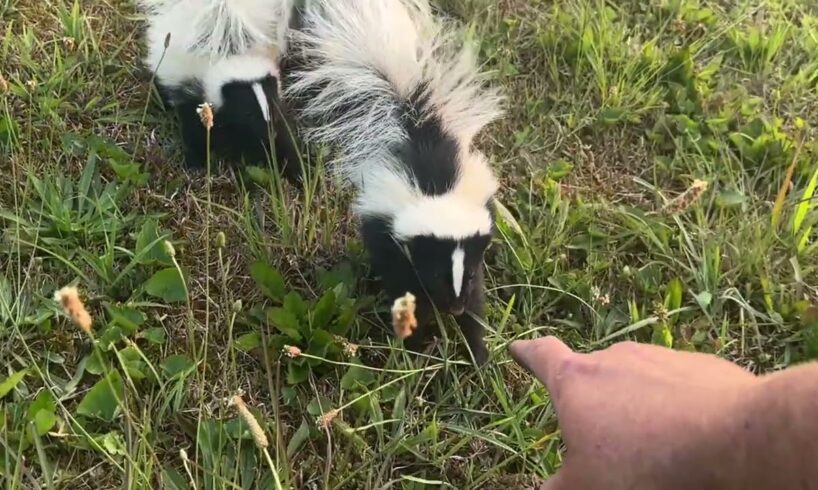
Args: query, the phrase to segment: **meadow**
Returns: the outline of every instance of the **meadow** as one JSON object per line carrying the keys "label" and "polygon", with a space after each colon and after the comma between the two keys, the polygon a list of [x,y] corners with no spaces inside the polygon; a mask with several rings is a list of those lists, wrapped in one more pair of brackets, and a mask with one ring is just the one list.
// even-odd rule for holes
{"label": "meadow", "polygon": [[[140,61],[142,20],[131,2],[119,0],[0,0],[0,378],[0,486],[4,489],[194,489],[531,488],[558,469],[564,449],[547,391],[511,361],[506,351],[510,340],[554,334],[584,353],[627,339],[716,354],[760,373],[818,358],[818,4],[807,0],[621,0],[440,0],[441,10],[462,20],[495,84],[507,94],[507,115],[483,134],[480,142],[502,179],[497,237],[486,258],[490,363],[479,371],[466,359],[458,330],[444,317],[439,341],[423,355],[407,355],[381,315],[388,307],[370,278],[348,202],[315,158],[301,187],[282,181],[271,167],[230,169],[213,160],[209,173],[184,172],[175,119],[161,109]],[[73,324],[53,297],[65,285],[76,286],[94,321],[88,333]]]}

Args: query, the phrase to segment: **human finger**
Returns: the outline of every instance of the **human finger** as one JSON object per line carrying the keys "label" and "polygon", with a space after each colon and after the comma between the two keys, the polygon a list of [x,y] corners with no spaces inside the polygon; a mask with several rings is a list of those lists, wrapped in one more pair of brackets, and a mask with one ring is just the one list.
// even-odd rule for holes
{"label": "human finger", "polygon": [[539,488],[539,490],[570,490],[576,487],[576,483],[571,480],[570,474],[567,468],[563,467],[553,475],[546,480]]}
{"label": "human finger", "polygon": [[559,373],[566,360],[576,355],[569,347],[556,337],[548,336],[532,340],[520,340],[512,342],[509,348],[512,357],[515,361],[545,384],[548,389],[553,392],[559,384]]}

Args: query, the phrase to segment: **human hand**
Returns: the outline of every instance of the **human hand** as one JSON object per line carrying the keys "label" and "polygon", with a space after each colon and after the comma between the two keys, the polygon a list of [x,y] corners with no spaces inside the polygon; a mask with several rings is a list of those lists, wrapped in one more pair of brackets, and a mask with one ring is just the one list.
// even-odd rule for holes
{"label": "human hand", "polygon": [[512,357],[547,386],[555,408],[567,452],[562,468],[542,486],[542,490],[583,489],[617,489],[732,488],[734,468],[730,464],[730,455],[736,451],[737,430],[731,422],[750,388],[760,379],[734,364],[712,355],[676,351],[656,346],[624,342],[590,354],[575,353],[554,336],[513,342],[510,347]]}

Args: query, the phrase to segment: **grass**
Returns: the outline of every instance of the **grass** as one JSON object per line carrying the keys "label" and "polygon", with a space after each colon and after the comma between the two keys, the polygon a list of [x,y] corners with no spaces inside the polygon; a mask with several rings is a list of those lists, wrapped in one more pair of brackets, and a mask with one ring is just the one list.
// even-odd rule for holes
{"label": "grass", "polygon": [[[503,179],[498,238],[487,258],[493,362],[479,372],[457,355],[460,335],[450,328],[428,356],[407,356],[379,318],[386,307],[367,277],[365,258],[342,197],[317,164],[302,189],[282,182],[267,168],[233,172],[214,166],[211,178],[183,173],[174,122],[152,102],[148,80],[138,67],[140,18],[129,3],[118,0],[27,2],[0,1],[0,172],[0,367],[0,482],[3,488],[405,488],[528,488],[559,468],[562,451],[555,417],[544,389],[510,361],[505,350],[510,340],[554,333],[583,352],[627,338],[718,354],[760,373],[818,357],[818,254],[816,250],[818,155],[818,9],[809,1],[777,0],[728,2],[699,0],[631,1],[445,0],[442,8],[468,22],[486,66],[509,95],[508,116],[481,140]],[[76,283],[94,319],[93,340],[69,322],[52,298],[55,289]],[[267,449],[257,448],[248,424],[228,401],[239,393],[267,435]],[[290,358],[285,346],[298,346],[303,355]]]}

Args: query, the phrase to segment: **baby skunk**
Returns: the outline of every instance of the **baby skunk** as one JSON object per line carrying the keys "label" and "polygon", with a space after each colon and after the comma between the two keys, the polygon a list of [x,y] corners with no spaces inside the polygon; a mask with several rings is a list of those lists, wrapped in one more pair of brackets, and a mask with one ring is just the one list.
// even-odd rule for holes
{"label": "baby skunk", "polygon": [[374,273],[379,276],[391,301],[411,291],[417,298],[417,329],[406,346],[415,351],[430,336],[433,307],[455,316],[477,364],[484,364],[488,357],[482,324],[484,301],[483,257],[494,232],[493,194],[499,186],[485,157],[471,145],[478,131],[501,115],[499,94],[484,87],[472,53],[448,26],[444,26],[433,17],[427,2],[419,0],[317,0],[300,13],[299,26],[291,35],[288,56],[292,56],[292,69],[286,74],[285,98],[295,104],[306,141],[330,145],[335,151],[330,167],[358,191],[354,208],[361,221],[361,231]]}
{"label": "baby skunk", "polygon": [[180,120],[186,165],[200,169],[206,162],[206,132],[197,113],[197,108],[206,101],[214,108],[214,124],[211,133],[212,147],[223,156],[234,161],[260,162],[269,159],[271,146],[271,126],[275,136],[276,161],[292,176],[296,175],[298,164],[298,152],[289,118],[280,100],[279,58],[286,48],[286,34],[293,0],[140,0],[149,21],[146,35],[148,47],[145,63],[154,73],[157,86],[164,103],[177,111]]}

